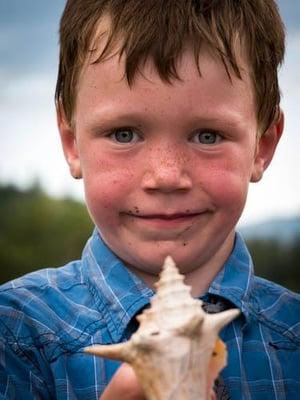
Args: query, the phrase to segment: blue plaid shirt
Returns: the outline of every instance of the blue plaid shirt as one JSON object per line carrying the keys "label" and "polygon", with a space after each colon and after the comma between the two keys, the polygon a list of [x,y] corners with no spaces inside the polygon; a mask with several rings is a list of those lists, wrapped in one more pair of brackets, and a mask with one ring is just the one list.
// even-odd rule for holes
{"label": "blue plaid shirt", "polygon": [[[57,269],[44,269],[0,286],[0,399],[59,399],[70,400],[76,399],[97,400],[118,366],[118,362],[103,359],[84,354],[83,347],[98,343],[114,343],[127,340],[136,328],[135,315],[148,304],[153,292],[138,278],[127,270],[122,263],[106,246],[95,231],[84,250],[82,259]],[[228,364],[222,373],[222,381],[227,389],[227,394],[219,394],[219,399],[244,400],[300,400],[300,296],[272,283],[254,276],[250,257],[241,236],[237,235],[233,252],[221,271],[212,283],[206,298],[214,297],[241,309],[242,315],[222,330],[222,339],[226,342],[229,355]]]}

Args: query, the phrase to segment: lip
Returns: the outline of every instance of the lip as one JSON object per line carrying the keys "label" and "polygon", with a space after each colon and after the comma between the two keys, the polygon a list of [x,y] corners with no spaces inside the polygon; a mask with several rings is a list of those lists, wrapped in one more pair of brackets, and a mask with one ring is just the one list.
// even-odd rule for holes
{"label": "lip", "polygon": [[159,214],[141,215],[137,215],[139,214],[133,215],[138,218],[153,220],[157,220],[156,219],[169,221],[190,218],[194,217],[200,214],[201,213],[175,213],[171,214]]}
{"label": "lip", "polygon": [[203,214],[203,212],[187,213],[175,212],[177,213],[165,214],[149,214],[143,215],[132,213],[125,213],[126,215],[135,219],[138,223],[140,222],[145,226],[150,225],[164,228],[177,226],[190,223],[198,217]]}

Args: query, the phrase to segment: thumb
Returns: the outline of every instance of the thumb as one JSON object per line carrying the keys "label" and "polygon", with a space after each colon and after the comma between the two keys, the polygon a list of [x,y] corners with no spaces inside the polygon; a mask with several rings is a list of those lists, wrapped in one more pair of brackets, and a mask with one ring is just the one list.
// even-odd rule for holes
{"label": "thumb", "polygon": [[114,400],[118,399],[127,400],[145,400],[141,387],[138,382],[135,374],[133,370],[129,364],[123,363],[117,371],[103,393],[99,400]]}

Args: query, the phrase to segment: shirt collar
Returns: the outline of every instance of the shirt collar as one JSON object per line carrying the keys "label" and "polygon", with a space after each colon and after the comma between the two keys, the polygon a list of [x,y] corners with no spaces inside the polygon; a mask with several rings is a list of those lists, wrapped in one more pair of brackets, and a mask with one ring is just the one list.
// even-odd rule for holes
{"label": "shirt collar", "polygon": [[142,280],[128,270],[121,261],[106,245],[97,230],[95,229],[93,235],[87,243],[82,256],[83,267],[82,271],[84,280],[87,284],[95,300],[95,306],[104,318],[113,341],[114,342],[126,340],[125,331],[129,323],[136,314],[149,302],[153,292]]}
{"label": "shirt collar", "polygon": [[[145,305],[149,304],[150,299],[154,293],[142,280],[128,270],[116,255],[106,246],[97,230],[95,229],[83,252],[82,260],[83,264],[83,277],[95,299],[95,306],[101,313],[106,322],[110,334],[114,342],[118,342],[127,339],[124,334],[128,325],[133,318]],[[248,301],[253,273],[253,269],[251,257],[241,236],[237,232],[233,251],[221,270],[217,275],[209,287],[208,294],[220,297],[228,301],[241,310],[247,320],[249,318]]]}
{"label": "shirt collar", "polygon": [[223,268],[217,275],[209,287],[208,293],[219,296],[231,302],[235,306],[240,309],[248,322],[250,317],[249,308],[249,301],[254,273],[252,260],[245,243],[240,234],[236,232],[234,247],[231,254],[225,263]]}

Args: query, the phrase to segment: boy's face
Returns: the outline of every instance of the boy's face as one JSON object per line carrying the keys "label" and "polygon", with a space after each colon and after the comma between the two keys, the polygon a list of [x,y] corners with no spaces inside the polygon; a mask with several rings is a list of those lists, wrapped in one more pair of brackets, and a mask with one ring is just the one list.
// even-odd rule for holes
{"label": "boy's face", "polygon": [[234,237],[234,229],[244,207],[249,182],[258,180],[269,162],[280,136],[280,130],[277,125],[272,128],[270,133],[257,142],[257,122],[253,92],[249,76],[245,73],[242,81],[233,75],[231,83],[222,63],[205,50],[201,53],[200,63],[201,73],[200,77],[191,51],[187,48],[178,67],[180,80],[175,80],[170,84],[161,81],[151,63],[147,63],[130,88],[124,76],[124,64],[115,56],[104,62],[87,66],[80,79],[75,114],[75,133],[70,129],[65,121],[60,121],[60,128],[65,154],[74,175],[83,174],[87,204],[92,217],[109,247],[128,265],[144,274],[159,273],[165,255],[171,255],[184,273],[209,266],[217,272],[231,251]]}

